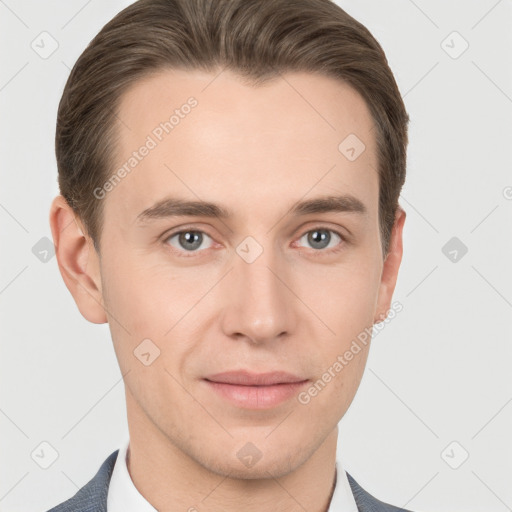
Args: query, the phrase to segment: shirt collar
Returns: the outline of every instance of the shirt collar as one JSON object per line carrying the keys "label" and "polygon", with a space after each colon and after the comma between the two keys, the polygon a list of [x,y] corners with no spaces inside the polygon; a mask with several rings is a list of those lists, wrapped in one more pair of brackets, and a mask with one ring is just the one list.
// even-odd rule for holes
{"label": "shirt collar", "polygon": [[[126,461],[126,457],[129,445],[129,438],[125,438],[124,442],[121,446],[115,463],[110,482],[107,499],[107,512],[158,512],[140,493],[135,486],[129,474]],[[327,512],[358,512],[357,506],[345,471],[338,459],[336,462],[336,483],[332,498]]]}

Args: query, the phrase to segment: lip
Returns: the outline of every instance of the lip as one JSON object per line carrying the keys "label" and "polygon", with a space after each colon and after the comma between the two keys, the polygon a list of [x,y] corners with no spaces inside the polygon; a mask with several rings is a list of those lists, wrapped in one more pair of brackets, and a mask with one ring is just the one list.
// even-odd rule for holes
{"label": "lip", "polygon": [[210,389],[224,399],[230,402],[237,407],[247,409],[270,409],[290,399],[297,394],[300,389],[310,381],[286,372],[279,371],[260,374],[256,374],[245,371],[237,371],[235,372],[225,372],[213,375],[203,379]]}
{"label": "lip", "polygon": [[266,386],[278,384],[285,384],[302,382],[308,379],[306,379],[283,371],[276,371],[264,373],[253,373],[246,370],[239,370],[235,371],[229,371],[211,375],[205,378],[207,380],[220,383],[240,385],[251,386]]}

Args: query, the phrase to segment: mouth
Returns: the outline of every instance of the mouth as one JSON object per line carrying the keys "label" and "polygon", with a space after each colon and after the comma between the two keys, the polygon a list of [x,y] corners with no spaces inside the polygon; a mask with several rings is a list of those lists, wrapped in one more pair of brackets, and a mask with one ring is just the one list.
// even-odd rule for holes
{"label": "mouth", "polygon": [[237,371],[225,372],[209,376],[203,379],[210,389],[223,399],[238,407],[248,409],[267,409],[272,408],[290,399],[298,393],[301,388],[307,384],[310,380],[287,372],[277,371],[257,374],[243,370]]}
{"label": "mouth", "polygon": [[238,370],[236,371],[232,371],[224,372],[212,375],[204,378],[209,381],[226,384],[253,386],[268,386],[280,384],[290,384],[302,382],[308,380],[308,379],[283,371],[276,371],[264,373],[254,373],[244,370]]}

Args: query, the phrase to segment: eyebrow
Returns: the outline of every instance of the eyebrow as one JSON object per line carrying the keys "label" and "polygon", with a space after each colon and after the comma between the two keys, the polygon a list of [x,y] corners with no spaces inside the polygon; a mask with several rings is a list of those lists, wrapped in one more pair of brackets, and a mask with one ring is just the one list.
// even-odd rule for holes
{"label": "eyebrow", "polygon": [[[198,200],[194,201],[171,197],[167,197],[141,212],[136,219],[137,224],[149,223],[151,220],[168,218],[178,216],[199,216],[223,219],[227,219],[234,216],[230,210],[216,203]],[[361,200],[349,194],[337,196],[324,196],[298,202],[294,204],[290,211],[291,214],[296,216],[320,213],[341,212],[348,213],[367,214],[367,209]]]}

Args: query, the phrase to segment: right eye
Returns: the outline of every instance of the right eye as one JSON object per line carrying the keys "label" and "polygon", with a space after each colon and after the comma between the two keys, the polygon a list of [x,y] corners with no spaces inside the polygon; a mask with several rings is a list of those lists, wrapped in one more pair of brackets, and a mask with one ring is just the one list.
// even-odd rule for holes
{"label": "right eye", "polygon": [[[185,229],[171,234],[164,240],[164,244],[168,242],[176,251],[183,253],[195,253],[200,252],[201,247],[205,241],[205,236],[212,241],[211,237],[202,231],[189,229]],[[207,249],[211,247],[211,241],[209,245],[202,249]],[[180,254],[184,256],[189,256],[185,254]]]}

